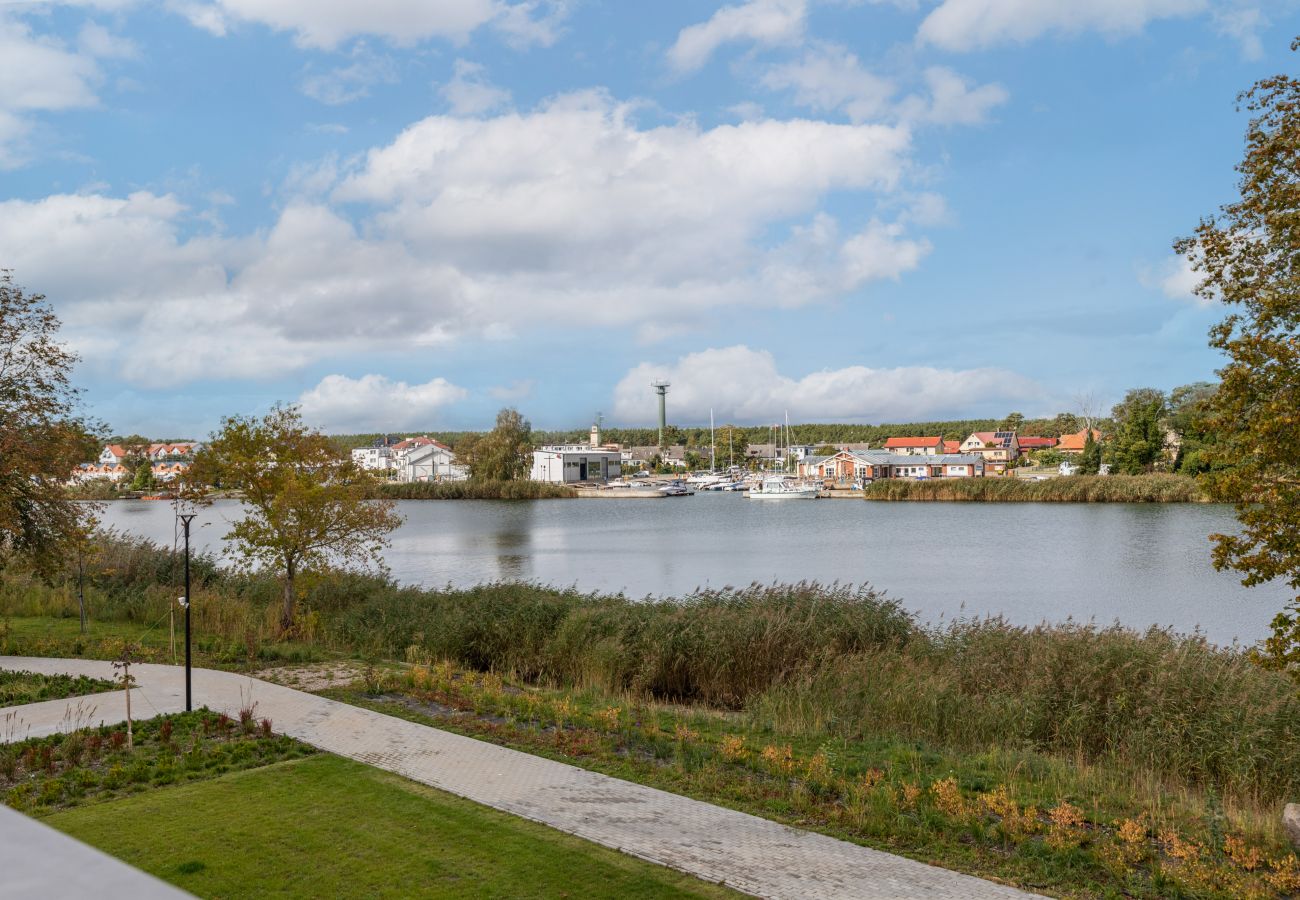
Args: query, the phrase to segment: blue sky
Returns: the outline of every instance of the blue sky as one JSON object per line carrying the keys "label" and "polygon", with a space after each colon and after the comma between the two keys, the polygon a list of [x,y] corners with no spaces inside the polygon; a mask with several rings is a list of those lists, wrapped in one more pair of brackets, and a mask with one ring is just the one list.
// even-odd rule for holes
{"label": "blue sky", "polygon": [[718,421],[892,421],[1069,410],[1084,393],[1110,405],[1130,386],[1168,387],[1211,377],[1217,364],[1204,333],[1224,312],[1191,296],[1191,280],[1169,245],[1232,196],[1244,122],[1233,98],[1259,76],[1296,69],[1288,45],[1300,28],[1298,0],[751,0],[734,4],[576,0],[19,0],[0,0],[0,266],[51,300],[82,360],[77,374],[89,411],[122,432],[201,437],[225,414],[262,412],[277,401],[301,402],[307,419],[331,432],[484,427],[501,404],[517,405],[540,427],[583,427],[598,409],[615,424],[651,424],[656,410],[650,379],[670,378],[670,417],[681,424]]}

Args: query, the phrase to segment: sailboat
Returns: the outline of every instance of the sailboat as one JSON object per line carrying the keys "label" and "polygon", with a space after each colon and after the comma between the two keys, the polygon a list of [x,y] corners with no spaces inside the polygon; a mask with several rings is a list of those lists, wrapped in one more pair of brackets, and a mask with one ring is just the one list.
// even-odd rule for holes
{"label": "sailboat", "polygon": [[[820,489],[814,485],[808,485],[789,480],[785,475],[773,475],[763,479],[758,488],[750,490],[744,495],[750,499],[773,500],[783,500],[790,499],[809,500],[818,499]],[[790,448],[789,419],[787,410],[784,429],[786,444],[786,451],[782,468],[788,468],[791,455]]]}

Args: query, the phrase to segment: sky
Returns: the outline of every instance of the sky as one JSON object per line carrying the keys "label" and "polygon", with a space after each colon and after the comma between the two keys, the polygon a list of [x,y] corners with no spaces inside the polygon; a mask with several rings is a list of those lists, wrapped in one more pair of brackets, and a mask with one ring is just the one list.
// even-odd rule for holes
{"label": "sky", "polygon": [[677,424],[826,421],[889,422],[1071,411],[1086,394],[1108,407],[1133,386],[1165,388],[1212,378],[1219,361],[1205,337],[1224,309],[1192,295],[1195,277],[1170,246],[1232,197],[1246,119],[1234,98],[1259,77],[1297,70],[1300,0],[657,0],[653,3],[575,0],[0,0],[0,263],[24,289],[47,295],[80,362],[75,373],[87,412],[120,433],[202,438],[227,415],[261,414],[277,403],[300,403],[306,421],[331,433],[488,428],[497,408],[516,405],[539,428],[585,428],[599,411],[611,425],[653,425],[657,408],[651,380],[669,379],[669,419]]}

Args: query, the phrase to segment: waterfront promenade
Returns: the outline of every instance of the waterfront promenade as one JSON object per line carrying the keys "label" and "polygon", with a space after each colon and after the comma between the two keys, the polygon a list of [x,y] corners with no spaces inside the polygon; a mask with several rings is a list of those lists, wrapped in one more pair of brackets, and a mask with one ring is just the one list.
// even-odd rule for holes
{"label": "waterfront promenade", "polygon": [[[255,702],[257,716],[272,718],[275,730],[334,754],[347,757],[621,851],[757,896],[771,898],[862,898],[866,900],[900,900],[923,897],[938,900],[999,900],[1032,896],[1018,890],[745,814],[233,673],[198,669],[193,672],[194,705],[232,714]],[[10,710],[19,722],[6,735],[15,740],[54,733],[76,724],[114,723],[125,719],[124,692],[117,692],[27,705]],[[171,666],[140,664],[131,668],[138,685],[132,692],[132,711],[140,719],[184,709],[183,669]],[[0,657],[0,668],[113,678],[111,663],[91,660]]]}

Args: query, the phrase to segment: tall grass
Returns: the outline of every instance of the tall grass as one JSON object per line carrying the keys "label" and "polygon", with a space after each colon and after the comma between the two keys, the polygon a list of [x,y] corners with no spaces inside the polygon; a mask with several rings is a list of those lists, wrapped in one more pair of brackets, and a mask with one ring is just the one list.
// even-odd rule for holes
{"label": "tall grass", "polygon": [[374,492],[376,497],[387,499],[418,500],[423,499],[456,500],[466,499],[481,500],[520,500],[576,498],[577,494],[573,488],[563,485],[530,481],[471,481],[398,483],[388,483],[377,485]]}
{"label": "tall grass", "polygon": [[[539,682],[740,710],[759,728],[837,738],[888,735],[961,750],[1040,750],[1075,760],[1106,762],[1130,771],[1267,803],[1300,793],[1300,700],[1289,677],[1254,666],[1243,649],[1214,647],[1199,636],[1074,624],[1020,627],[1001,620],[964,621],[937,628],[924,627],[894,601],[873,590],[811,584],[702,591],[678,600],[635,600],[525,584],[501,583],[460,590],[401,587],[376,576],[332,574],[303,580],[301,640],[323,648],[380,657],[446,659]],[[171,551],[118,536],[101,540],[107,546],[88,576],[92,615],[102,620],[149,621],[175,600]],[[256,643],[272,641],[278,587],[270,576],[229,574],[203,556],[194,561],[196,627],[256,652]],[[66,584],[49,588],[9,570],[0,577],[0,614],[76,615],[75,597]]]}
{"label": "tall grass", "polygon": [[959,478],[919,481],[900,479],[881,480],[869,485],[862,495],[868,500],[901,501],[1068,502],[1205,502],[1206,498],[1192,477],[1172,474],[1150,474],[1152,475],[1066,476],[1037,481],[1012,478]]}

